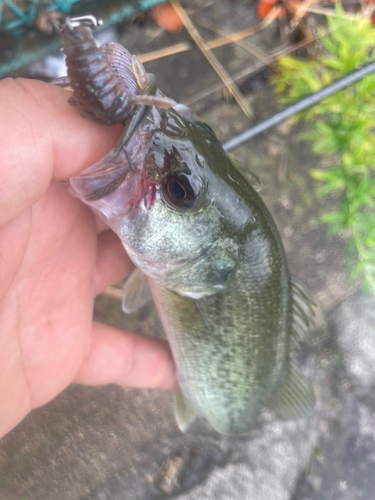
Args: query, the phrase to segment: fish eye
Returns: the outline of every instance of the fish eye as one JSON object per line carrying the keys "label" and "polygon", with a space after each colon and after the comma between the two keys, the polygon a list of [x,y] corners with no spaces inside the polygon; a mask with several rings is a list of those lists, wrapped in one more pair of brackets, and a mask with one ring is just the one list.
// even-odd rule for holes
{"label": "fish eye", "polygon": [[213,129],[207,124],[203,122],[198,121],[194,121],[193,124],[197,127],[203,129],[205,129],[205,131],[209,131],[210,133],[216,137],[216,135]]}
{"label": "fish eye", "polygon": [[171,179],[168,184],[168,191],[170,195],[173,199],[177,201],[181,201],[185,200],[186,196],[186,192],[182,184],[177,181],[173,179]]}
{"label": "fish eye", "polygon": [[170,205],[181,208],[189,208],[193,206],[195,202],[196,198],[194,191],[190,184],[189,180],[185,176],[181,175],[171,175],[166,181],[163,186],[163,194],[165,199]]}

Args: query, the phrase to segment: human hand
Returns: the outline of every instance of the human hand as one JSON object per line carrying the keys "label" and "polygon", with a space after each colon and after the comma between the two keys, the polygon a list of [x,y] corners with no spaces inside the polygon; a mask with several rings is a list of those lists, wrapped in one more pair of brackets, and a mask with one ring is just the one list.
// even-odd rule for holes
{"label": "human hand", "polygon": [[132,267],[117,236],[109,230],[100,233],[93,214],[79,201],[68,194],[67,186],[59,181],[66,180],[102,158],[114,145],[122,127],[104,127],[82,119],[77,111],[69,105],[67,92],[51,85],[35,81],[6,79],[0,82],[0,358],[0,437],[17,425],[32,409],[47,403],[73,382],[92,385],[115,383],[126,386],[172,388],[175,384],[175,370],[167,342],[118,330],[92,321],[94,297],[110,285],[126,277]]}

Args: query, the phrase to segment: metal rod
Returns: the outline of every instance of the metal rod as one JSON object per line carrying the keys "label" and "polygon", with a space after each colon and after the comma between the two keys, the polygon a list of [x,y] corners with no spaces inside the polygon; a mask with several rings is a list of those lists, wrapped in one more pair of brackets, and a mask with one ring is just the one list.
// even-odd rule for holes
{"label": "metal rod", "polygon": [[375,61],[374,61],[352,72],[340,79],[332,83],[316,92],[305,97],[296,103],[291,105],[278,113],[248,129],[237,136],[234,137],[223,144],[224,151],[228,151],[234,148],[279,124],[297,113],[305,110],[341,90],[349,86],[367,76],[375,71]]}

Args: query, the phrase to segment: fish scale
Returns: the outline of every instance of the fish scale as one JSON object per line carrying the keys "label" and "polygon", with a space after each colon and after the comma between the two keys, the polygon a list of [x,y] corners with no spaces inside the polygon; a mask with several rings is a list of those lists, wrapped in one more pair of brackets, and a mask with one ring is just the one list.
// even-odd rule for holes
{"label": "fish scale", "polygon": [[[281,371],[287,374],[285,355],[277,357],[278,345],[273,338],[275,334],[285,341],[286,321],[277,320],[267,321],[265,311],[275,309],[274,304],[280,296],[278,292],[269,295],[269,301],[264,301],[264,292],[260,295],[254,292],[249,294],[247,290],[241,290],[243,279],[238,280],[234,275],[224,294],[218,294],[198,300],[189,299],[161,289],[154,293],[158,309],[166,319],[163,323],[181,371],[189,380],[188,389],[181,380],[181,387],[191,402],[199,408],[207,398],[207,392],[211,397],[211,406],[215,406],[213,413],[219,413],[224,408],[227,414],[230,407],[229,419],[230,433],[237,430],[244,431],[248,426],[248,422],[240,423],[247,408],[251,406],[254,410],[246,413],[250,420],[255,409],[262,408],[268,398],[269,382],[266,391],[259,391],[259,382],[275,380],[272,384],[278,386]],[[190,337],[185,335],[192,317],[195,317],[194,327]],[[266,343],[259,332],[264,336],[269,336]],[[198,342],[191,344],[191,337],[195,338]],[[223,433],[228,433],[228,429],[220,429]],[[252,290],[251,281],[246,283]],[[197,320],[197,315],[201,315],[201,320]],[[260,282],[258,277],[254,282]],[[244,308],[244,303],[250,306]],[[249,389],[255,387],[254,392]],[[238,273],[242,273],[242,267]]]}

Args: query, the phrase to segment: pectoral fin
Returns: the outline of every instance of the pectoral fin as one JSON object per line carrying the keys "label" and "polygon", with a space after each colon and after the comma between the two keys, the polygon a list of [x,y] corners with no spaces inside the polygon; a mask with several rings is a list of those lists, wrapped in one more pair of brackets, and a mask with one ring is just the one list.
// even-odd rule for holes
{"label": "pectoral fin", "polygon": [[197,410],[193,406],[186,398],[178,386],[174,393],[174,405],[175,417],[180,430],[184,433],[186,432],[189,426],[195,418],[197,414]]}
{"label": "pectoral fin", "polygon": [[272,403],[267,406],[280,418],[284,420],[303,418],[309,415],[315,406],[315,396],[312,388],[296,366],[291,361],[289,372],[284,386],[282,389],[276,396]]}
{"label": "pectoral fin", "polygon": [[126,314],[130,314],[138,310],[145,305],[152,301],[152,297],[149,286],[147,278],[139,269],[135,269],[129,277],[125,282],[123,288],[123,294],[122,309]]}

